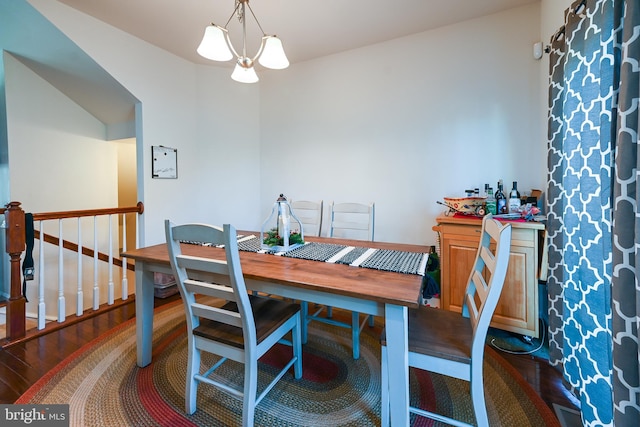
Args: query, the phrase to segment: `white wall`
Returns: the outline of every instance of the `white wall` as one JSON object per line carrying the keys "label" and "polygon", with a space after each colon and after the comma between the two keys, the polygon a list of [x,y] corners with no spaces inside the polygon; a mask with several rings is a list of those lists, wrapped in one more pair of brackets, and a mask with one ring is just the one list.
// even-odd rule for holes
{"label": "white wall", "polygon": [[541,0],[541,14],[542,18],[541,27],[542,40],[545,44],[548,44],[552,35],[564,24],[564,11],[571,6],[574,0]]}
{"label": "white wall", "polygon": [[198,158],[198,163],[194,167],[202,176],[201,186],[202,200],[192,200],[193,210],[202,210],[205,214],[204,218],[216,224],[230,223],[239,229],[257,230],[261,221],[259,184],[260,180],[260,157],[259,86],[243,84],[230,80],[231,69],[223,69],[211,66],[199,66],[197,72],[197,84],[198,136],[197,145],[193,148]]}
{"label": "white wall", "polygon": [[437,235],[431,229],[443,208],[435,202],[445,197],[462,195],[465,189],[484,186],[486,182],[495,188],[497,181],[503,178],[507,191],[515,179],[521,190],[544,189],[546,178],[546,138],[541,127],[541,86],[539,76],[544,63],[533,58],[531,46],[540,39],[540,4],[527,6],[367,47],[294,65],[285,71],[264,73],[261,85],[261,182],[262,208],[266,213],[280,191],[295,199],[376,202],[376,240],[434,244]]}
{"label": "white wall", "polygon": [[18,200],[31,212],[97,208],[104,207],[105,202],[117,207],[117,154],[114,145],[104,142],[105,126],[11,55],[5,55],[5,72],[9,145],[11,200]]}
{"label": "white wall", "polygon": [[[5,54],[5,72],[10,170],[10,199],[20,201],[27,212],[43,212],[110,207],[117,206],[117,145],[104,141],[105,126],[9,54]],[[76,305],[77,275],[76,255],[65,250],[63,283],[67,314],[74,313]],[[84,298],[85,307],[91,306],[92,301],[93,269],[91,260],[85,257],[83,270]],[[45,300],[56,301],[58,297],[58,269],[53,269],[45,278]],[[39,278],[27,284],[27,312],[33,315],[37,310],[38,299],[37,292]],[[62,224],[64,239],[78,243],[77,224],[76,220],[64,220]],[[82,234],[84,243],[93,247],[93,223],[91,217],[82,220]],[[100,292],[100,303],[107,302],[108,273],[104,266],[99,266],[99,283],[104,284]],[[101,252],[108,253],[107,218],[99,220],[103,226],[98,238],[98,247]],[[56,265],[58,261],[58,247],[46,244],[44,254],[47,265]],[[48,221],[43,225],[45,233],[59,236],[59,221]],[[48,318],[55,318],[57,314],[57,305],[48,303],[46,310]],[[34,251],[34,262],[37,267],[41,255],[36,247]],[[120,297],[120,287],[116,288],[116,297]],[[34,224],[37,230],[41,230],[41,224]],[[117,241],[113,248],[117,252]]]}

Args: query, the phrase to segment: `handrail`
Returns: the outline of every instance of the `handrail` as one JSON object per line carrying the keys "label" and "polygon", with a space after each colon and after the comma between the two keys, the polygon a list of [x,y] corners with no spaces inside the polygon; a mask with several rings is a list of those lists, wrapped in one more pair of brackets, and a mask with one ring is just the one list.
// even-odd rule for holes
{"label": "handrail", "polygon": [[34,222],[35,221],[72,218],[94,216],[125,213],[134,213],[142,214],[144,211],[144,206],[142,202],[138,202],[135,207],[109,208],[85,210],[61,211],[57,212],[35,213],[33,215]]}
{"label": "handrail", "polygon": [[[4,340],[0,340],[4,346],[25,338],[26,334],[26,300],[22,294],[22,277],[20,267],[20,258],[26,248],[25,231],[25,212],[22,208],[20,202],[10,202],[4,207],[0,207],[0,214],[6,218],[6,251],[11,257],[11,283],[10,296],[7,306],[6,327],[8,337]],[[37,213],[32,213],[34,222],[86,217],[95,217],[105,215],[135,213],[142,214],[144,210],[143,202],[138,202],[136,206],[98,209],[77,210]],[[124,259],[111,256],[84,246],[62,239],[62,236],[55,236],[43,233],[39,230],[34,230],[34,237],[40,241],[55,245],[76,253],[81,246],[83,255],[123,268]],[[135,270],[135,265],[127,263],[126,270]],[[123,280],[123,289],[126,287]],[[113,300],[108,303],[113,305]],[[94,306],[94,310],[99,308]]]}

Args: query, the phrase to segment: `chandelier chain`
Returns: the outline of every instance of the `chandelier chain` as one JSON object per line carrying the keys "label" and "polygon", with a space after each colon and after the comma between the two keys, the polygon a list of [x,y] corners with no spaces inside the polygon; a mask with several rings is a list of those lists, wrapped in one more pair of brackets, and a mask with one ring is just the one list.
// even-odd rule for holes
{"label": "chandelier chain", "polygon": [[235,11],[234,11],[237,17],[239,23],[243,23],[243,22],[245,18],[244,8],[240,8],[240,4],[241,4],[240,0],[235,0]]}

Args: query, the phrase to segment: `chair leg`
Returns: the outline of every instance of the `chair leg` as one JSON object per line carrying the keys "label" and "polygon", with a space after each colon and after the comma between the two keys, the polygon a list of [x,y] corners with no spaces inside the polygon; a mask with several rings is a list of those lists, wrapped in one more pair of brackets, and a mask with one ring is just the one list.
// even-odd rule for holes
{"label": "chair leg", "polygon": [[381,427],[389,427],[389,406],[388,383],[387,360],[387,353],[386,346],[382,346],[381,349]]}
{"label": "chair leg", "polygon": [[360,355],[360,341],[359,337],[360,335],[359,312],[352,312],[352,339],[353,355],[353,359],[355,360],[359,359]]}
{"label": "chair leg", "polygon": [[301,319],[301,315],[302,314],[298,313],[295,325],[291,332],[292,334],[292,344],[294,356],[296,357],[296,361],[294,364],[294,376],[296,380],[302,378],[303,371],[302,366],[302,335],[303,323],[304,323]]}
{"label": "chair leg", "polygon": [[369,323],[369,327],[374,327],[374,317],[373,315],[369,315],[368,319]]}
{"label": "chair leg", "polygon": [[189,339],[188,346],[189,344],[188,353],[188,360],[186,376],[185,403],[185,409],[187,414],[192,415],[196,410],[197,393],[198,381],[193,377],[199,373],[201,357],[200,350],[196,348],[195,344],[193,339]]}
{"label": "chair leg", "polygon": [[257,359],[245,360],[244,385],[243,406],[242,410],[243,426],[254,426],[254,417],[256,404],[257,384],[257,376],[258,374]]}
{"label": "chair leg", "polygon": [[[485,397],[483,381],[483,375],[481,367],[472,366],[471,370],[472,370],[470,382],[471,397],[477,424],[478,427],[488,427],[489,425]],[[482,364],[482,359],[478,363]]]}
{"label": "chair leg", "polygon": [[329,318],[332,318],[332,308],[331,306],[327,306],[327,316],[325,317]]}
{"label": "chair leg", "polygon": [[301,301],[301,340],[302,344],[306,344],[308,337],[308,324],[310,321],[308,318],[308,301]]}

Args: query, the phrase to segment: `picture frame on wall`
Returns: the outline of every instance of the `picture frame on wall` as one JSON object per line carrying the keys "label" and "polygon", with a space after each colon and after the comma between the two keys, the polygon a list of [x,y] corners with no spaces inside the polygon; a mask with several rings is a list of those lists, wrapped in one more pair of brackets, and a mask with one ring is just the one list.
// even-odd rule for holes
{"label": "picture frame on wall", "polygon": [[163,146],[152,146],[152,178],[171,179],[177,179],[177,149]]}

